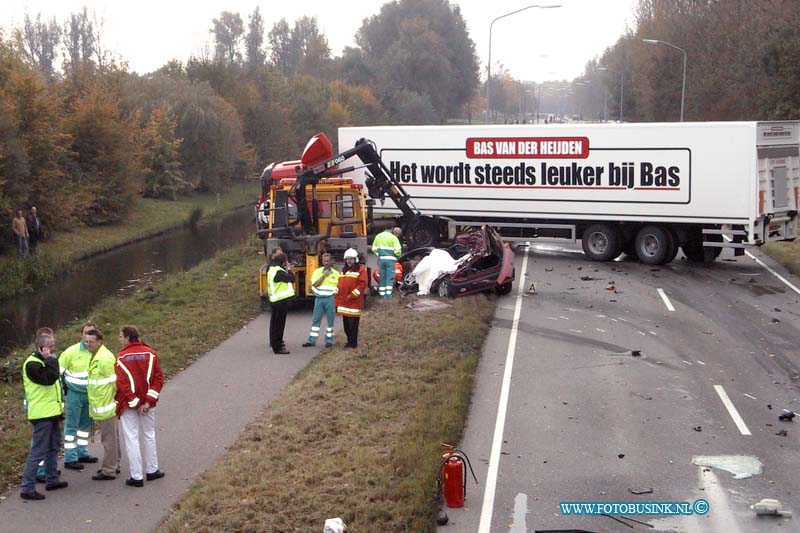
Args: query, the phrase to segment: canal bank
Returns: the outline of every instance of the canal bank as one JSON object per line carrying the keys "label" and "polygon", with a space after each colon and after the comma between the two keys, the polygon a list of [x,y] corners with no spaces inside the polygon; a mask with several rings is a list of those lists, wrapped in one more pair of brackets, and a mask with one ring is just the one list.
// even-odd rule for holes
{"label": "canal bank", "polygon": [[233,186],[223,195],[210,194],[196,195],[173,201],[140,198],[130,209],[128,216],[122,223],[108,226],[68,228],[52,233],[52,226],[59,222],[51,216],[46,223],[48,238],[39,244],[39,255],[22,261],[10,254],[0,258],[0,302],[21,295],[32,293],[64,275],[74,271],[83,260],[121,247],[157,236],[193,223],[200,223],[226,216],[238,207],[253,206],[260,192],[259,182],[254,180]]}

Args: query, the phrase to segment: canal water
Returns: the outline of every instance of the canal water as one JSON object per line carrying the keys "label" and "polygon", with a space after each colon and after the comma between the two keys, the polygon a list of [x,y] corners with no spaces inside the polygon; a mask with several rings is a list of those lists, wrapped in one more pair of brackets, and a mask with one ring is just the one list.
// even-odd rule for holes
{"label": "canal water", "polygon": [[56,328],[85,315],[95,305],[108,296],[128,294],[140,287],[158,281],[169,274],[185,271],[222,250],[244,242],[254,232],[252,208],[243,208],[219,220],[203,224],[194,229],[186,227],[81,261],[74,271],[32,294],[22,296],[0,303],[0,355],[16,347],[32,342],[36,329],[44,326]]}

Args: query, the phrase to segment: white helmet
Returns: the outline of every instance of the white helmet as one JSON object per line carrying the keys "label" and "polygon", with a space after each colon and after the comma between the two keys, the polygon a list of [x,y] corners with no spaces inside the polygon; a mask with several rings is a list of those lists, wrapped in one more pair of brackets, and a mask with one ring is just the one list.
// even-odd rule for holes
{"label": "white helmet", "polygon": [[351,248],[350,248],[345,251],[344,256],[345,259],[350,258],[358,259],[358,253],[355,249]]}

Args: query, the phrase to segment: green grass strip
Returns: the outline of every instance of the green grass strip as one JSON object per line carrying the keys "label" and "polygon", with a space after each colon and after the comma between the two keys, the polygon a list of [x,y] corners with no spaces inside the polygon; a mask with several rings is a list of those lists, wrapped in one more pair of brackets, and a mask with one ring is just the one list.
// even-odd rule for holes
{"label": "green grass strip", "polygon": [[[106,344],[115,353],[120,349],[116,333],[121,325],[133,324],[139,327],[146,342],[158,351],[162,368],[167,376],[171,376],[236,332],[259,313],[256,274],[264,258],[258,255],[261,242],[253,239],[249,244],[224,251],[184,273],[171,276],[164,281],[126,298],[110,297],[93,309],[89,316],[56,331],[57,351],[61,351],[78,340],[77,324],[92,318],[106,335]],[[30,426],[22,410],[21,364],[27,352],[19,351],[3,361],[0,373],[13,381],[0,383],[0,448],[3,452],[3,459],[0,463],[0,490],[18,482],[30,443]]]}
{"label": "green grass strip", "polygon": [[762,247],[762,251],[783,265],[795,275],[800,276],[800,239],[793,242],[778,242],[766,244]]}
{"label": "green grass strip", "polygon": [[361,321],[358,350],[338,348],[322,351],[242,433],[218,465],[201,476],[175,506],[169,519],[161,526],[163,531],[320,531],[326,518],[340,516],[354,532],[427,532],[435,529],[435,489],[441,442],[459,442],[471,396],[474,374],[495,307],[494,298],[478,295],[450,301],[449,309],[419,312],[408,309],[396,299],[391,303],[375,301]]}

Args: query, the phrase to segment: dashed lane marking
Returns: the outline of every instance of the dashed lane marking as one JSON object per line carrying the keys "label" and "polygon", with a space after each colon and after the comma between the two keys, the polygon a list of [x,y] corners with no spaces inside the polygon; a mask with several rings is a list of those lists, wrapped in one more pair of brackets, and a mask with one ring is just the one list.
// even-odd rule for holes
{"label": "dashed lane marking", "polygon": [[750,431],[722,386],[720,385],[713,385],[716,391],[737,427],[742,435],[751,435]]}
{"label": "dashed lane marking", "polygon": [[663,301],[665,305],[669,311],[674,312],[675,310],[669,299],[666,294],[662,288],[658,288],[657,290]]}

